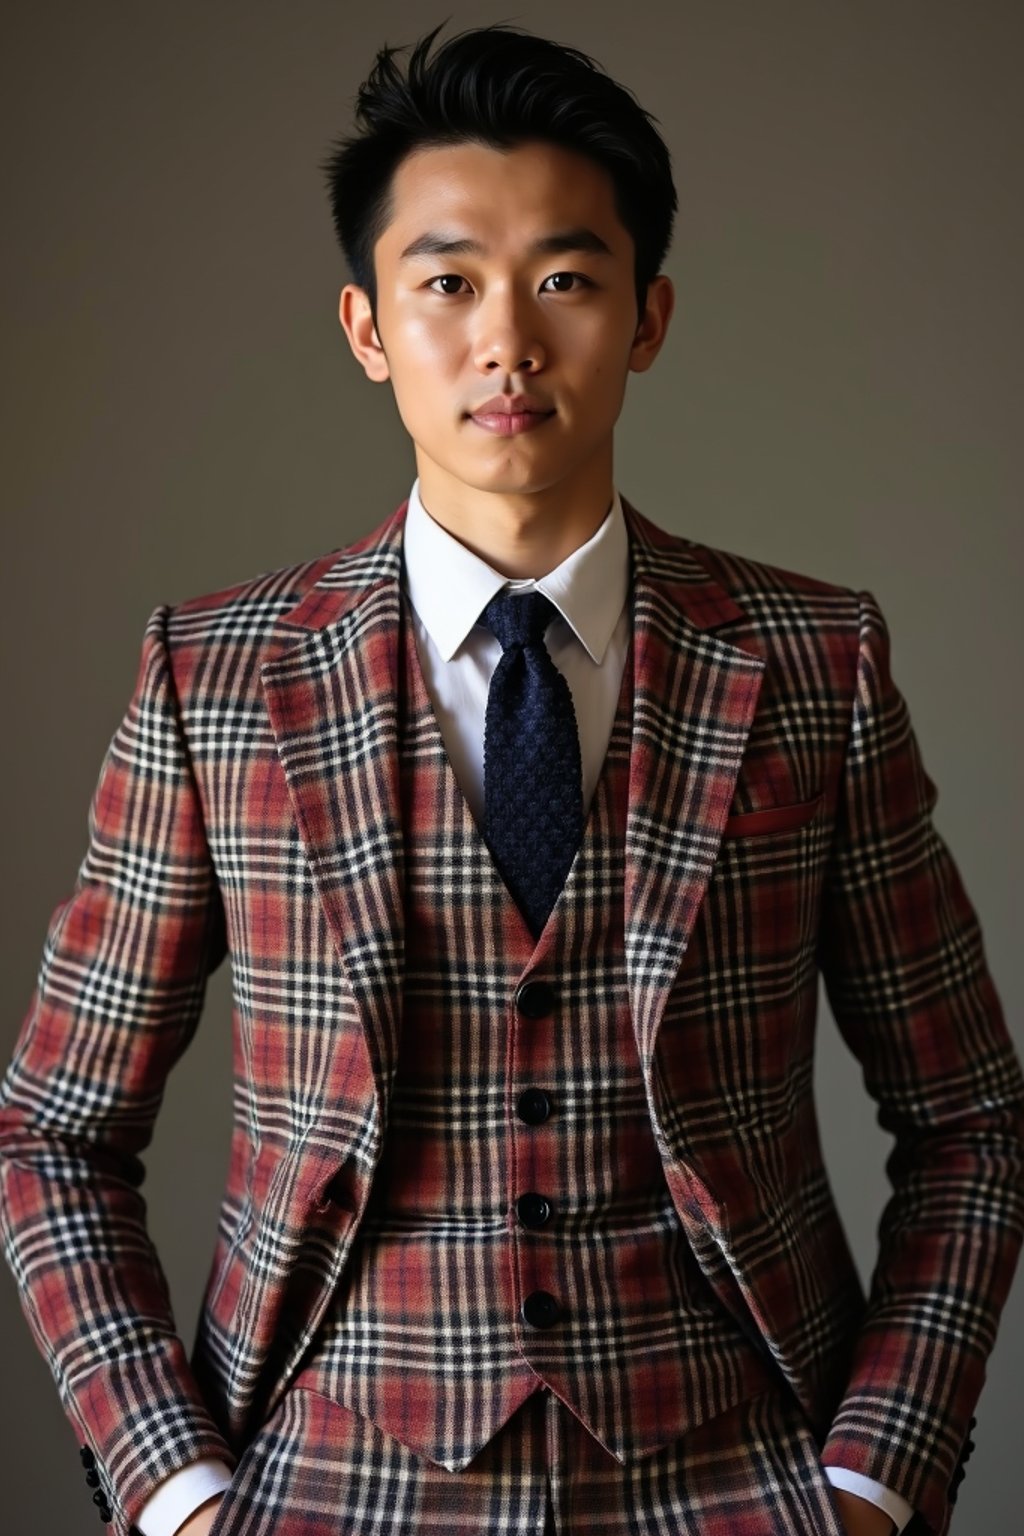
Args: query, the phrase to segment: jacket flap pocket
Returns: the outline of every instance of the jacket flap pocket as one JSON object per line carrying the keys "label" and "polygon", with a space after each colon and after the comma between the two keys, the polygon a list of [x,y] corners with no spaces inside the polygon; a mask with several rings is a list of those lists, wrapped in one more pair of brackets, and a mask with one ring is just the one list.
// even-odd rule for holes
{"label": "jacket flap pocket", "polygon": [[723,829],[723,837],[767,834],[789,830],[802,826],[814,818],[823,803],[823,793],[819,792],[816,796],[806,800],[733,815],[728,818]]}

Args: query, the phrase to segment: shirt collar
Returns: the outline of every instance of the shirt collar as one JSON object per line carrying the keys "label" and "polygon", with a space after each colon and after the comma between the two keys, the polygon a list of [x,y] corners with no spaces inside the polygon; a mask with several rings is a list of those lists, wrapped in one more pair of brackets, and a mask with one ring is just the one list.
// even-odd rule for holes
{"label": "shirt collar", "polygon": [[563,560],[554,570],[540,578],[507,579],[429,515],[420,498],[418,476],[410,491],[403,535],[403,556],[407,591],[411,602],[443,659],[449,661],[470,633],[486,603],[507,584],[514,590],[540,589],[551,600],[596,663],[600,664],[627,598],[629,579],[629,540],[619,493],[616,489],[606,517],[591,537]]}

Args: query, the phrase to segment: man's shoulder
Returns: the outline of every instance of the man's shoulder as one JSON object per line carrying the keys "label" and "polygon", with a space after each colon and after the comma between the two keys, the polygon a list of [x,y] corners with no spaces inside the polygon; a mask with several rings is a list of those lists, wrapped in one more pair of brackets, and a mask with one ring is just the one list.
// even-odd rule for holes
{"label": "man's shoulder", "polygon": [[274,623],[277,617],[296,605],[345,551],[346,545],[333,550],[245,577],[231,584],[188,597],[174,604],[170,610],[170,623],[196,630],[207,619],[212,623],[228,615],[255,628]]}
{"label": "man's shoulder", "polygon": [[662,583],[700,630],[719,640],[764,659],[766,669],[761,690],[764,704],[781,710],[791,700],[802,710],[817,709],[821,700],[849,700],[855,683],[861,624],[861,593],[855,588],[799,568],[673,532],[644,519],[634,525],[645,546],[644,564],[649,574]]}
{"label": "man's shoulder", "polygon": [[351,578],[356,582],[373,576],[374,553],[393,531],[395,511],[375,528],[325,552],[251,575],[231,584],[188,597],[167,607],[167,634],[170,647],[179,657],[198,650],[261,653],[264,646],[281,633],[277,622],[299,606],[312,589],[347,556],[352,560]]}
{"label": "man's shoulder", "polygon": [[763,625],[773,628],[836,626],[845,629],[857,623],[858,589],[776,561],[676,533],[642,516],[639,521],[649,553],[649,563],[662,575],[690,584],[704,581],[729,598],[754,626]]}
{"label": "man's shoulder", "polygon": [[166,638],[176,687],[187,715],[190,706],[218,699],[243,708],[246,697],[259,692],[261,665],[279,652],[282,641],[299,640],[302,631],[279,622],[302,605],[305,598],[346,556],[352,557],[351,579],[358,582],[372,578],[374,554],[394,514],[377,528],[328,551],[251,575],[233,583],[193,595],[165,607]]}

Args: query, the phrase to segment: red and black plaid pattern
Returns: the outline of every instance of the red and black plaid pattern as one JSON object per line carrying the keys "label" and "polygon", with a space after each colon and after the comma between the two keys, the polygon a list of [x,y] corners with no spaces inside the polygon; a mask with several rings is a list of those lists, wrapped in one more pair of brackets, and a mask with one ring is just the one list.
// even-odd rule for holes
{"label": "red and black plaid pattern", "polygon": [[[405,988],[405,843],[400,788],[401,504],[382,526],[347,548],[151,614],[132,698],[104,759],[89,814],[89,842],[73,891],[54,909],[32,998],[0,1089],[0,1218],[5,1256],[77,1437],[94,1450],[119,1536],[165,1474],[207,1452],[236,1458],[279,1404],[341,1282],[386,1142]],[[1024,1079],[986,963],[978,920],[932,816],[936,796],[890,668],[888,632],[875,598],[697,544],[659,529],[624,500],[632,560],[634,701],[624,848],[624,982],[654,1138],[677,1213],[700,1269],[728,1312],[749,1314],[823,1444],[821,1455],[893,1486],[939,1531],[1024,1235]],[[207,975],[231,953],[236,1088],[229,1174],[197,1337],[189,1354],[177,1334],[166,1282],[146,1229],[141,1164],[168,1074],[198,1025]],[[810,1086],[818,977],[894,1142],[877,1265],[864,1297],[822,1167]],[[476,893],[456,884],[451,902],[472,904]]]}
{"label": "red and black plaid pattern", "polygon": [[453,1473],[421,1458],[367,1420],[308,1385],[302,1372],[247,1448],[215,1517],[210,1536],[391,1536],[404,1532],[503,1536],[761,1536],[845,1536],[810,1427],[791,1393],[780,1387],[766,1390],[692,1430],[688,1435],[625,1467],[604,1451],[557,1395],[546,1390],[531,1395],[466,1469]]}
{"label": "red and black plaid pattern", "polygon": [[[450,1471],[466,1466],[528,1395],[547,1382],[620,1461],[641,1457],[769,1384],[777,1373],[748,1313],[745,1330],[708,1285],[677,1216],[653,1133],[628,1002],[624,946],[624,855],[633,695],[631,658],[627,657],[611,736],[576,857],[537,941],[502,878],[456,780],[424,682],[406,600],[401,651],[399,764],[404,844],[405,954],[401,1036],[384,1151],[342,1279],[315,1341],[316,1386]],[[549,1329],[533,1329],[520,1315],[521,1302],[539,1290],[555,1297],[562,1315]],[[520,988],[538,990],[551,987],[551,1010],[533,1018],[516,1007]],[[521,1095],[531,1088],[547,1096],[548,1117],[532,1125],[516,1112]],[[541,1195],[551,1212],[539,1227],[517,1213],[528,1195]]]}

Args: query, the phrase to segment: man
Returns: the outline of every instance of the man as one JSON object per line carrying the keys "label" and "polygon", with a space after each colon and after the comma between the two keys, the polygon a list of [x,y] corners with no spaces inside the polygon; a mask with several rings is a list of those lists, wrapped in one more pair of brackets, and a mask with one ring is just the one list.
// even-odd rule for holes
{"label": "man", "polygon": [[[366,130],[328,164],[338,232],[356,279],[341,291],[340,323],[369,379],[390,383],[418,465],[410,497],[378,528],[347,548],[151,615],[134,695],[100,773],[79,882],[53,915],[39,983],[0,1094],[3,1239],[36,1339],[49,1358],[103,1519],[148,1536],[424,1530],[444,1521],[466,1531],[945,1532],[1024,1219],[1024,1080],[987,970],[975,914],[930,816],[936,798],[888,664],[888,633],[874,598],[668,534],[615,491],[612,441],[628,374],[651,368],[665,339],[675,297],[661,266],[675,205],[666,149],[631,99],[578,54],[503,27],[455,37],[428,65],[429,33],[401,80],[386,49],[358,104]],[[195,1031],[207,975],[231,952],[238,1080],[229,1182],[196,1344],[187,1360],[137,1190],[165,1076]],[[810,1087],[818,971],[895,1145],[870,1296],[863,1296],[822,1167]]]}

